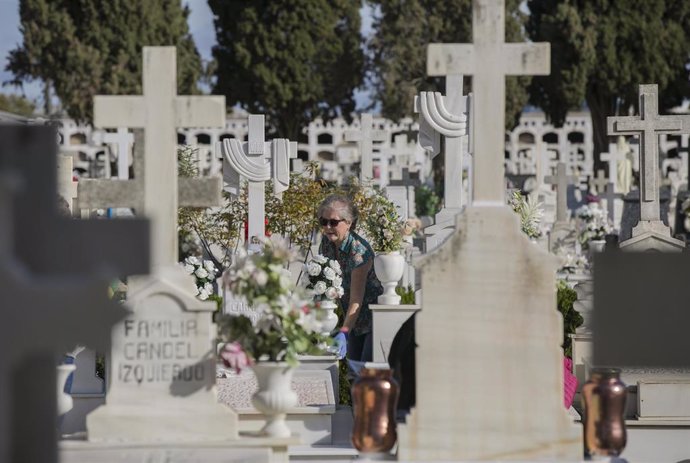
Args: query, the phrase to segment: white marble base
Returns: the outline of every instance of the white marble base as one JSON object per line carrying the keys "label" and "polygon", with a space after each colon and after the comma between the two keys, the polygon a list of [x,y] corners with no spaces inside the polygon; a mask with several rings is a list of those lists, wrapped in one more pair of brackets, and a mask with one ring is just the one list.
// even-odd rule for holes
{"label": "white marble base", "polygon": [[419,305],[384,305],[378,304],[369,306],[373,316],[373,362],[382,363],[387,362],[388,357],[393,340],[403,323],[421,308]]}

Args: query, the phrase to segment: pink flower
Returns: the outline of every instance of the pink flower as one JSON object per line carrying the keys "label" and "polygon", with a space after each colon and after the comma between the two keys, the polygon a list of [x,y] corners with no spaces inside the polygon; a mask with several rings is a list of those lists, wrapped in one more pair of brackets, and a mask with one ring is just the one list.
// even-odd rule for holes
{"label": "pink flower", "polygon": [[220,356],[225,366],[233,369],[239,374],[243,368],[245,368],[253,364],[252,360],[246,353],[238,342],[233,342],[225,344],[220,352]]}

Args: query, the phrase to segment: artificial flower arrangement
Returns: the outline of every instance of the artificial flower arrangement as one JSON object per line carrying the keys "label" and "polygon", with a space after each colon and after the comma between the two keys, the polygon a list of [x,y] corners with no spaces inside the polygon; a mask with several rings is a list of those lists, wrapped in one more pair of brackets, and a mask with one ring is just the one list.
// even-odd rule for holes
{"label": "artificial flower arrangement", "polygon": [[333,301],[343,296],[344,292],[342,285],[342,268],[337,260],[330,259],[320,254],[316,254],[310,261],[305,264],[305,270],[308,280],[306,287],[313,295],[315,300],[320,301],[326,300]]}
{"label": "artificial flower arrangement", "polygon": [[209,260],[203,260],[193,256],[188,256],[183,263],[184,270],[195,278],[196,282],[196,296],[200,299],[206,301],[214,295],[213,284],[217,276],[218,272],[213,262]]}
{"label": "artificial flower arrangement", "polygon": [[295,253],[287,245],[286,241],[278,237],[262,240],[261,252],[253,254],[240,253],[234,263],[223,275],[223,286],[237,296],[243,297],[260,315],[256,323],[252,324],[251,319],[243,315],[223,315],[218,318],[219,336],[223,346],[220,351],[220,356],[225,366],[238,370],[257,361],[287,362],[291,366],[298,365],[298,354],[323,354],[319,345],[330,345],[330,338],[319,333],[321,325],[317,318],[312,301],[293,286],[287,265],[296,258]]}
{"label": "artificial flower arrangement", "polygon": [[606,211],[599,207],[598,203],[591,203],[582,206],[576,210],[575,214],[577,221],[578,239],[583,248],[586,249],[589,247],[589,242],[593,240],[603,240],[605,236],[613,231],[613,227],[608,218]]}
{"label": "artificial flower arrangement", "polygon": [[527,199],[518,191],[514,191],[510,198],[509,203],[514,212],[516,212],[520,218],[521,229],[530,239],[537,239],[542,236],[541,223],[544,213],[542,203],[538,202],[535,195],[530,195]]}
{"label": "artificial flower arrangement", "polygon": [[371,208],[367,211],[365,223],[365,234],[369,239],[374,250],[379,253],[388,253],[398,251],[402,248],[402,236],[404,224],[400,217],[394,204],[380,191],[372,189],[370,193],[371,204]]}

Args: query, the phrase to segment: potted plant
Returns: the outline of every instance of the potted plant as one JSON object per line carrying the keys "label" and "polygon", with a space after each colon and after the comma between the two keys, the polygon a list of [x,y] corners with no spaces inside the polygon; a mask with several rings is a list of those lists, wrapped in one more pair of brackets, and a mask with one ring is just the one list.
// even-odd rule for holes
{"label": "potted plant", "polygon": [[404,256],[399,252],[402,248],[402,232],[404,225],[397,212],[395,205],[378,190],[371,196],[372,206],[367,213],[365,222],[366,236],[371,240],[371,244],[376,254],[374,261],[375,272],[385,291],[378,298],[379,304],[396,305],[400,304],[400,297],[395,290],[398,283],[403,276],[405,263]]}
{"label": "potted plant", "polygon": [[293,288],[290,272],[286,267],[296,257],[283,239],[273,237],[262,242],[261,252],[254,254],[241,253],[223,276],[223,285],[237,296],[242,297],[261,315],[254,325],[245,315],[222,315],[218,321],[220,338],[223,345],[219,354],[224,364],[237,370],[250,365],[257,377],[258,391],[252,398],[253,405],[266,416],[267,421],[261,432],[269,437],[288,437],[291,433],[285,422],[286,412],[297,404],[297,396],[290,385],[299,354],[321,354],[318,343],[329,343],[330,339],[320,333],[321,325],[316,316],[313,301]]}
{"label": "potted plant", "polygon": [[312,294],[316,305],[315,313],[317,319],[321,325],[321,333],[327,337],[337,325],[338,321],[338,317],[334,310],[338,307],[336,301],[345,293],[342,284],[342,270],[338,261],[326,257],[320,254],[316,254],[310,261],[305,264],[305,272],[308,281],[305,288]]}

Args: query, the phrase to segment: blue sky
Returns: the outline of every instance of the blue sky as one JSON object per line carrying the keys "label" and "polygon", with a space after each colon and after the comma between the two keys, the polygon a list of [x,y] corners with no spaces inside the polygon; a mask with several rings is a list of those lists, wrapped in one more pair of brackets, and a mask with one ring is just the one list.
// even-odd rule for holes
{"label": "blue sky", "polygon": [[[0,82],[4,82],[13,77],[5,69],[9,52],[23,41],[19,27],[19,0],[0,0]],[[185,4],[189,6],[191,13],[188,19],[189,26],[199,52],[204,60],[210,60],[212,46],[216,43],[213,22],[213,16],[206,0],[184,0]],[[372,14],[370,8],[362,8],[362,15],[363,22],[362,31],[366,36],[371,32]],[[34,99],[40,98],[41,90],[39,83],[24,84],[24,91],[27,97]],[[360,107],[369,101],[368,92],[356,92],[356,98]],[[5,86],[0,91],[4,93],[21,93],[21,91],[12,86]]]}

